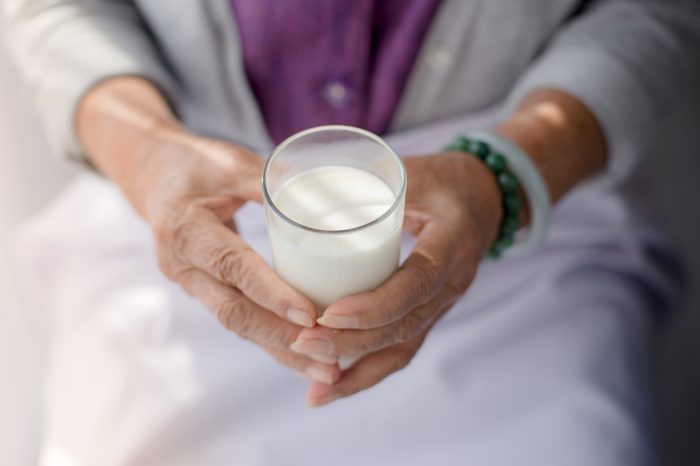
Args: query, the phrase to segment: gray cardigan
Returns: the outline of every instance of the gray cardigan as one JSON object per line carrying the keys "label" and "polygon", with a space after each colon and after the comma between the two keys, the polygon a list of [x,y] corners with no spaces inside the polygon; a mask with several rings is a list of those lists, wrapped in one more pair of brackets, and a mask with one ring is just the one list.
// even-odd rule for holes
{"label": "gray cardigan", "polygon": [[[616,177],[624,177],[645,150],[659,118],[700,72],[700,2],[693,0],[600,0],[586,3],[579,0],[443,0],[419,53],[391,126],[392,132],[501,104],[507,112],[528,92],[544,86],[558,87],[580,98],[596,114],[606,133],[610,149],[609,171]],[[153,81],[164,91],[185,124],[197,133],[235,141],[265,153],[272,146],[259,109],[247,82],[234,17],[227,0],[3,0],[2,5],[6,31],[22,71],[26,75],[55,147],[72,158],[83,158],[74,130],[74,113],[81,96],[100,80],[117,75],[141,75]]]}

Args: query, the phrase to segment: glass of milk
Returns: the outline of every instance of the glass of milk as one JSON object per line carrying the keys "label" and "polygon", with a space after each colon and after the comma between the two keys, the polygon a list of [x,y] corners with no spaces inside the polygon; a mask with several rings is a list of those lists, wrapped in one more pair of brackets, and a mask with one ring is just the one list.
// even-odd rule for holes
{"label": "glass of milk", "polygon": [[315,303],[320,313],[328,306],[342,297],[372,290],[382,284],[398,268],[406,186],[406,171],[398,155],[383,139],[365,130],[346,126],[322,126],[298,133],[280,144],[266,162],[263,173],[262,188],[275,269],[280,276]]}

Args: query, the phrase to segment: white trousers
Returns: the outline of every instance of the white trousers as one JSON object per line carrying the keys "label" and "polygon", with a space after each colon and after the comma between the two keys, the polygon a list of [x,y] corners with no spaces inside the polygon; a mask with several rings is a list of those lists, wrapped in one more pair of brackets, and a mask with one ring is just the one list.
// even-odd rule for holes
{"label": "white trousers", "polygon": [[[599,189],[581,189],[558,207],[547,245],[537,255],[484,264],[466,296],[436,325],[410,365],[369,390],[319,409],[305,407],[306,379],[275,363],[265,352],[222,328],[204,307],[161,276],[156,265],[150,233],[112,186],[97,177],[85,175],[23,230],[22,244],[26,289],[34,299],[48,339],[41,466],[193,465],[220,466],[480,465],[639,466],[656,464],[649,386],[648,348],[655,298],[671,293],[671,286],[645,253],[658,242],[651,230],[631,227],[630,211],[615,194]],[[240,233],[264,256],[269,258],[262,208],[247,205],[238,216]]]}

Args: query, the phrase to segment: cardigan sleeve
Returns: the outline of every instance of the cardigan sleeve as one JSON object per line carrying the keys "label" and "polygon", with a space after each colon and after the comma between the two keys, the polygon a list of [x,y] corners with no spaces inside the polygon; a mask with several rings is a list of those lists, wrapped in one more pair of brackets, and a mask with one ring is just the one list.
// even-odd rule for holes
{"label": "cardigan sleeve", "polygon": [[700,84],[700,2],[693,0],[598,0],[564,27],[553,39],[514,88],[504,109],[510,112],[529,93],[540,88],[551,87],[560,89],[578,98],[594,113],[604,130],[608,147],[608,175],[618,183],[629,174],[642,154],[648,150],[655,128],[665,113],[692,83]]}
{"label": "cardigan sleeve", "polygon": [[153,40],[134,3],[126,0],[4,0],[1,5],[6,38],[38,108],[50,141],[55,151],[77,161],[85,161],[75,130],[75,113],[82,96],[93,86],[108,78],[125,75],[140,76],[150,80],[172,99],[176,83],[161,57]]}

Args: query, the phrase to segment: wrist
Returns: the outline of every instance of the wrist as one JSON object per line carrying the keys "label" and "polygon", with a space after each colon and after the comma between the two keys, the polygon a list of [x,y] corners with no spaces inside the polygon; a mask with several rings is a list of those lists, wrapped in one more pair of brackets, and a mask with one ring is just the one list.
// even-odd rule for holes
{"label": "wrist", "polygon": [[467,227],[470,232],[477,232],[477,237],[479,241],[479,251],[482,256],[486,254],[497,238],[504,213],[503,204],[503,196],[494,173],[477,157],[459,152],[447,152],[446,156],[454,158],[458,164],[461,182],[459,186],[463,187],[464,207],[467,217],[471,219],[470,223]]}
{"label": "wrist", "polygon": [[161,147],[182,138],[185,131],[156,87],[144,79],[131,77],[119,77],[104,81],[89,91],[80,102],[76,116],[76,130],[87,157],[96,169],[119,186],[138,213],[145,217],[145,200],[147,187],[157,178],[164,165],[162,158],[167,155]]}
{"label": "wrist", "polygon": [[528,154],[544,180],[551,198],[554,203],[578,183],[601,170],[605,166],[606,154],[606,144],[604,134],[596,118],[584,104],[574,97],[564,92],[554,89],[545,89],[532,94],[525,100],[517,111],[495,128],[495,132],[510,141]]}
{"label": "wrist", "polygon": [[[492,132],[478,131],[466,132],[455,138],[447,148],[471,154],[480,160],[496,177],[502,196],[503,217],[499,229],[498,237],[489,250],[489,257],[497,258],[517,241],[515,235],[522,223],[519,217],[526,201],[532,216],[532,222],[526,236],[520,239],[513,250],[509,250],[509,254],[522,254],[533,250],[540,246],[545,239],[551,206],[551,199],[541,175],[529,156],[507,139]],[[525,198],[519,193],[519,187],[523,187],[520,192],[527,194]]]}
{"label": "wrist", "polygon": [[76,114],[76,129],[78,138],[92,162],[104,163],[105,155],[115,151],[114,148],[122,144],[128,145],[134,136],[162,134],[179,130],[181,126],[164,97],[155,86],[143,78],[129,77],[116,77],[97,84],[84,95],[78,106]]}
{"label": "wrist", "polygon": [[153,216],[153,212],[160,202],[162,195],[163,187],[174,184],[171,174],[174,164],[175,158],[181,151],[180,142],[185,136],[181,128],[154,127],[149,130],[135,134],[130,144],[131,152],[127,158],[120,163],[112,178],[120,188],[137,212],[145,219],[150,222]]}

